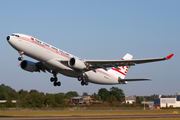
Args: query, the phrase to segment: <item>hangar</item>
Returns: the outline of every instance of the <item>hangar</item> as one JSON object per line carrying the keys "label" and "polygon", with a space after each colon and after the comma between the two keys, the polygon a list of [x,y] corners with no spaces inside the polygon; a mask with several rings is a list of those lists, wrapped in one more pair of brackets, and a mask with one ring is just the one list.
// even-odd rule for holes
{"label": "hangar", "polygon": [[160,108],[165,107],[180,107],[180,93],[175,94],[177,95],[169,95],[163,96],[165,95],[159,95],[159,98],[154,99],[154,105],[155,107],[159,106]]}

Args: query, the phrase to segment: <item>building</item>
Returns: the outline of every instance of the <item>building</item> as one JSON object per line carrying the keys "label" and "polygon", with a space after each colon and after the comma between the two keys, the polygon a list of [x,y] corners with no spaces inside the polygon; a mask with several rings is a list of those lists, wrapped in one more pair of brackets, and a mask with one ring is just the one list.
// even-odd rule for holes
{"label": "building", "polygon": [[[0,103],[6,103],[8,101],[6,100],[0,100]],[[12,100],[12,103],[16,103],[17,101],[16,100]]]}
{"label": "building", "polygon": [[175,94],[177,95],[167,95],[165,96],[159,95],[159,98],[154,99],[154,106],[157,107],[157,106],[161,108],[164,107],[180,107],[180,93]]}
{"label": "building", "polygon": [[91,104],[92,102],[92,98],[89,97],[91,96],[87,96],[79,97],[81,96],[77,97],[73,97],[69,102],[69,104],[74,105],[78,105]]}
{"label": "building", "polygon": [[127,103],[132,104],[136,102],[136,96],[125,96],[125,103]]}

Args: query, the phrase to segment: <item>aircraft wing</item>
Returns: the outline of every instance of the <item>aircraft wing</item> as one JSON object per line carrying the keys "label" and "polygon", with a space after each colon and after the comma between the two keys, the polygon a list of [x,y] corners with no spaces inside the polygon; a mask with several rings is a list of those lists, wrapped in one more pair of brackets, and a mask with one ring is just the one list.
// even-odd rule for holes
{"label": "aircraft wing", "polygon": [[38,62],[37,61],[36,65],[38,69],[38,72],[42,71],[45,72],[47,71],[51,73],[51,69],[50,69],[43,64],[44,63]]}
{"label": "aircraft wing", "polygon": [[[145,63],[154,62],[166,60],[171,59],[171,57],[175,54],[172,54],[166,57],[160,58],[142,59],[138,59],[122,60],[83,60],[84,64],[86,65],[87,69],[83,69],[86,71],[93,70],[100,68],[104,68],[102,69],[107,70],[108,67],[113,67],[117,69],[118,69],[118,66],[126,66],[130,67],[131,66],[135,66],[136,64],[140,64]],[[68,64],[68,60],[60,60],[58,59],[56,60],[67,66],[69,66]]]}
{"label": "aircraft wing", "polygon": [[153,62],[161,61],[170,59],[174,54],[172,54],[166,57],[160,58],[142,59],[138,59],[126,60],[85,60],[85,62],[89,64],[89,68],[91,69],[102,68],[106,70],[107,67],[113,67],[117,68],[119,66],[127,66],[131,67],[129,66],[135,66],[133,65],[139,64]]}

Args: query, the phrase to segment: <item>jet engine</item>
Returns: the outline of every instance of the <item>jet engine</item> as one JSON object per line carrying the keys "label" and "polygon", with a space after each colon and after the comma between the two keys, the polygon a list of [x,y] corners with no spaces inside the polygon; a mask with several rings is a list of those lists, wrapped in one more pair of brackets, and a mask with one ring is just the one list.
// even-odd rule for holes
{"label": "jet engine", "polygon": [[84,62],[83,61],[76,58],[72,58],[68,61],[68,65],[73,68],[83,70],[81,69],[86,69],[86,66]]}
{"label": "jet engine", "polygon": [[30,61],[24,60],[20,63],[22,64],[20,65],[22,69],[30,72],[33,72],[37,70],[37,67],[35,63]]}

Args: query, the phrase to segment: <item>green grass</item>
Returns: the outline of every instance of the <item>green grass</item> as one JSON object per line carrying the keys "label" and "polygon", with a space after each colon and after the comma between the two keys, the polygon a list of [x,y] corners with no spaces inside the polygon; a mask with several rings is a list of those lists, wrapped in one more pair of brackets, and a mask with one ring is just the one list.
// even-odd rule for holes
{"label": "green grass", "polygon": [[72,110],[4,110],[0,110],[0,116],[90,116],[107,115],[149,115],[166,114],[175,114],[172,112],[177,111],[179,115],[180,111],[180,110],[74,110],[76,111]]}
{"label": "green grass", "polygon": [[[90,119],[93,120],[180,120],[180,118],[120,118],[118,119]],[[88,120],[86,119],[79,119],[82,120]],[[70,119],[73,120],[78,120],[76,119]],[[63,119],[62,118],[62,120],[63,120]]]}

